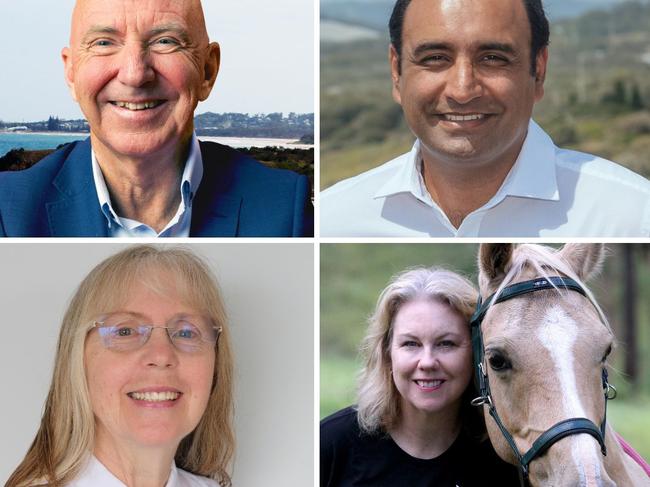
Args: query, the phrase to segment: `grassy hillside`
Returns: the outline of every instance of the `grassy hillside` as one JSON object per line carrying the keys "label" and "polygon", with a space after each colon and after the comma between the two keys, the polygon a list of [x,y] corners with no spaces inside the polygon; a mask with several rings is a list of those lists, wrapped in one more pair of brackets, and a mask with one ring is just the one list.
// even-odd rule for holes
{"label": "grassy hillside", "polygon": [[[616,161],[650,177],[650,29],[650,3],[627,2],[608,12],[593,12],[571,20],[552,22],[550,58],[545,97],[535,108],[534,117],[559,145],[596,154]],[[385,31],[381,40],[346,43],[321,43],[321,188],[388,160],[409,149],[414,138],[403,121],[400,107],[392,101],[387,53],[388,40]]]}

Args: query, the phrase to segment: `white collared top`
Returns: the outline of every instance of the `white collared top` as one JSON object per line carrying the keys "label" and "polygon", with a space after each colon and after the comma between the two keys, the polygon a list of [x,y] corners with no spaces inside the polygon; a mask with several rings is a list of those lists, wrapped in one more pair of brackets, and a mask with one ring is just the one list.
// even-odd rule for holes
{"label": "white collared top", "polygon": [[320,196],[320,236],[325,237],[644,237],[650,236],[650,181],[612,162],[593,155],[558,148],[541,128],[531,119],[526,138],[518,158],[499,189],[489,201],[471,213],[455,228],[427,191],[420,173],[420,143],[416,141],[411,151],[378,167],[338,183],[322,192]]}
{"label": "white collared top", "polygon": [[[68,483],[66,487],[128,487],[117,478],[92,454],[86,466],[74,480]],[[219,484],[214,480],[192,474],[176,467],[175,463],[172,462],[170,475],[165,487],[219,487]]]}
{"label": "white collared top", "polygon": [[175,215],[159,233],[149,226],[143,223],[117,215],[112,206],[108,190],[94,151],[92,151],[92,168],[94,182],[101,210],[107,220],[108,232],[109,237],[189,237],[192,209],[192,202],[203,176],[203,166],[199,143],[195,134],[193,133],[187,160],[184,166],[180,187],[181,201]]}

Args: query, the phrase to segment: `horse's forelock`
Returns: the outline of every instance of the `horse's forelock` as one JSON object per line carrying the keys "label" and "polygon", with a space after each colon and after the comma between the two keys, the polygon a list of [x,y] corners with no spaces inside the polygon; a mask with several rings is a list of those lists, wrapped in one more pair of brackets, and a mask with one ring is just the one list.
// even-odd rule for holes
{"label": "horse's forelock", "polygon": [[[611,333],[611,327],[604,313],[590,290],[572,267],[562,256],[560,252],[550,247],[532,244],[523,244],[516,247],[512,257],[509,269],[504,278],[495,291],[493,301],[501,294],[504,288],[512,284],[528,279],[527,275],[532,271],[537,276],[547,278],[552,276],[563,275],[574,280],[584,289],[587,298],[594,306],[601,320]],[[482,293],[488,294],[483,288]],[[558,288],[554,286],[558,292]]]}

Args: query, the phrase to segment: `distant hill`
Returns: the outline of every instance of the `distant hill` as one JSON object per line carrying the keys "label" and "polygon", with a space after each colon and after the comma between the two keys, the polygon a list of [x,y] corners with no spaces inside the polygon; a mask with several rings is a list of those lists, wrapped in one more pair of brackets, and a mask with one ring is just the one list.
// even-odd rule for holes
{"label": "distant hill", "polygon": [[[321,19],[331,20],[365,27],[387,32],[387,23],[394,5],[395,0],[322,0],[320,6]],[[552,20],[556,20],[576,17],[593,10],[608,10],[622,3],[622,0],[544,0],[544,4],[548,17]]]}

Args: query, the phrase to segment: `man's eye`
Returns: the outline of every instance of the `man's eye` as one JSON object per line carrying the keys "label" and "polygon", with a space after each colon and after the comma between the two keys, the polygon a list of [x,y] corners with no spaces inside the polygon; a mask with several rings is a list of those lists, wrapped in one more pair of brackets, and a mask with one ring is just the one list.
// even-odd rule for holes
{"label": "man's eye", "polygon": [[161,50],[171,49],[179,46],[180,42],[176,39],[171,37],[162,37],[153,41],[151,44],[152,47],[157,48]]}
{"label": "man's eye", "polygon": [[113,45],[113,42],[107,39],[101,39],[94,41],[91,45],[94,47],[108,47]]}
{"label": "man's eye", "polygon": [[483,61],[488,63],[491,64],[505,64],[509,61],[505,58],[500,56],[494,55],[484,55],[482,59]]}
{"label": "man's eye", "polygon": [[422,65],[423,64],[437,64],[445,62],[447,60],[445,56],[441,55],[429,55],[421,60]]}

